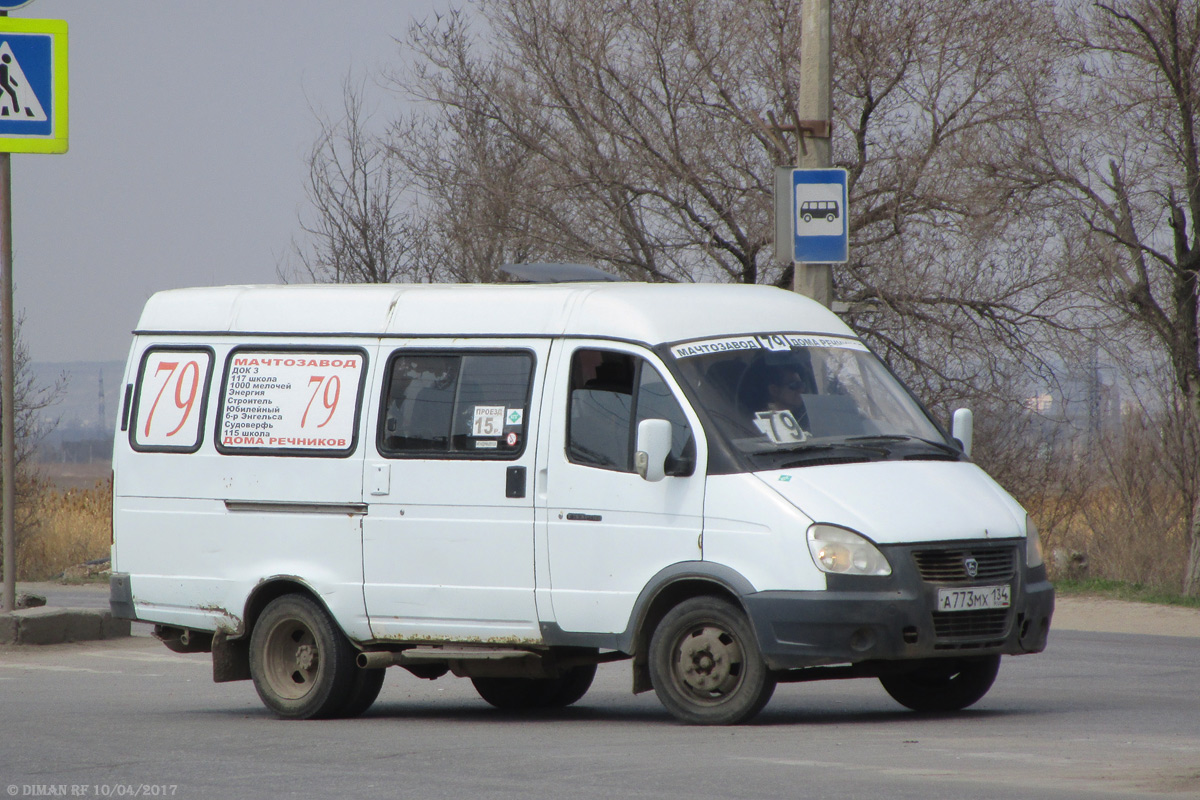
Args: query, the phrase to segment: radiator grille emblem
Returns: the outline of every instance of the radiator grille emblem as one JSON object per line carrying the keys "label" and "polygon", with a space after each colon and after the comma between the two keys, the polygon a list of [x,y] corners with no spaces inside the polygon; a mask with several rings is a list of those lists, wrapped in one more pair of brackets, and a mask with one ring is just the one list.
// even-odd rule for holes
{"label": "radiator grille emblem", "polygon": [[978,575],[979,567],[978,561],[973,557],[966,557],[963,562],[966,573],[969,578],[974,578]]}

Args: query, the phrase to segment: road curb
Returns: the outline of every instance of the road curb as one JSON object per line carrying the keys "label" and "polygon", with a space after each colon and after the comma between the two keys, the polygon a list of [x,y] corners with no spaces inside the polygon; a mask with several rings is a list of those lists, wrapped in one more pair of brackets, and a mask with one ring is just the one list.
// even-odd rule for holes
{"label": "road curb", "polygon": [[0,613],[0,644],[33,645],[53,644],[125,637],[130,635],[131,626],[129,620],[113,618],[111,611],[102,609],[37,607],[10,612]]}

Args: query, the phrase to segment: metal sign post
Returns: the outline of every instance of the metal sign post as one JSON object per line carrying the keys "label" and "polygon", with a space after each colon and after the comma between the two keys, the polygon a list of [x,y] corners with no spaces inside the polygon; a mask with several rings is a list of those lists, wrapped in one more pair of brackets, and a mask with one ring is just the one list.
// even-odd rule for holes
{"label": "metal sign post", "polygon": [[12,237],[11,152],[62,153],[67,151],[67,22],[60,20],[11,19],[6,10],[24,5],[31,0],[10,0],[0,3],[0,187],[0,325],[0,453],[0,493],[3,558],[3,587],[0,610],[15,611],[16,548],[15,543],[15,390]]}

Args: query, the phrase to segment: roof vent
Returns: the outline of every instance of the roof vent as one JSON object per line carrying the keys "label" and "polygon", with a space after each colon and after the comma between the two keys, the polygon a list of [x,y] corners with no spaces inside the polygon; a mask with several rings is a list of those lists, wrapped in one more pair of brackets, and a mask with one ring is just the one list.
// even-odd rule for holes
{"label": "roof vent", "polygon": [[624,281],[625,279],[589,265],[568,263],[522,263],[502,265],[500,270],[516,279],[516,282],[529,283],[550,283],[595,282],[604,281],[609,282]]}

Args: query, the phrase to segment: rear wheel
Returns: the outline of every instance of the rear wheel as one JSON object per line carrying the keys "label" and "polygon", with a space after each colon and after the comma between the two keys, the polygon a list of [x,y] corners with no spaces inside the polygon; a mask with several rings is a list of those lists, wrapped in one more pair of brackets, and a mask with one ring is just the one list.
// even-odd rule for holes
{"label": "rear wheel", "polygon": [[353,684],[346,702],[342,709],[335,716],[349,718],[357,717],[369,709],[380,693],[386,673],[386,669],[360,669],[356,670],[353,680]]}
{"label": "rear wheel", "polygon": [[1000,660],[998,655],[970,658],[928,660],[914,671],[880,677],[880,682],[891,697],[908,708],[920,712],[950,712],[967,708],[982,698],[989,690],[997,676]]}
{"label": "rear wheel", "polygon": [[775,682],[759,655],[752,630],[743,612],[729,602],[713,597],[697,597],[682,602],[668,613],[656,628],[650,643],[649,662],[651,681],[658,697],[669,712],[682,721],[698,724],[737,724],[749,720],[765,706],[775,689]]}
{"label": "rear wheel", "polygon": [[[278,716],[290,719],[306,719],[336,716],[344,712],[355,688],[357,668],[352,647],[321,606],[308,597],[291,593],[270,602],[255,625],[250,642],[250,669],[255,687],[264,705]],[[366,693],[360,685],[359,704]]]}

